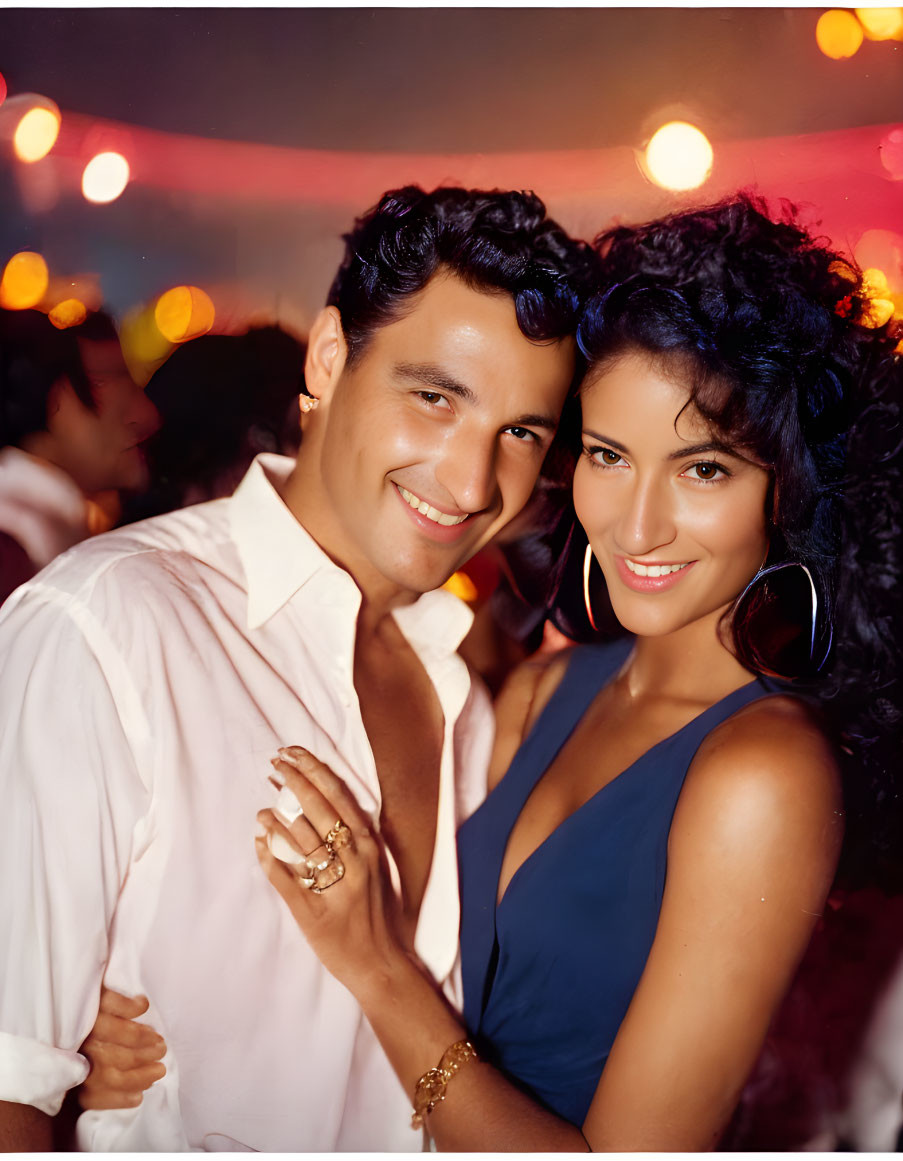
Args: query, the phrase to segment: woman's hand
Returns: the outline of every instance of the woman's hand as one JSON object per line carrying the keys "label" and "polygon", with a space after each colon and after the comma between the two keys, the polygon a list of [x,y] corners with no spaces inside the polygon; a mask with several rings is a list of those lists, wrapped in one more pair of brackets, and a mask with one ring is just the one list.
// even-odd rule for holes
{"label": "woman's hand", "polygon": [[370,986],[385,981],[387,974],[407,953],[399,934],[399,904],[388,884],[383,849],[368,820],[341,780],[307,751],[296,746],[280,749],[272,764],[285,788],[275,810],[263,810],[257,816],[267,835],[256,840],[258,858],[267,877],[285,901],[306,938],[325,967],[361,1000]]}
{"label": "woman's hand", "polygon": [[141,1104],[143,1092],[164,1075],[166,1070],[161,1061],[166,1051],[165,1041],[148,1025],[137,1022],[137,1018],[147,1011],[150,1002],[144,997],[130,998],[103,987],[101,993],[100,1008],[93,1029],[81,1047],[90,1064],[89,1075],[77,1091],[81,1108],[85,1110],[135,1107]]}

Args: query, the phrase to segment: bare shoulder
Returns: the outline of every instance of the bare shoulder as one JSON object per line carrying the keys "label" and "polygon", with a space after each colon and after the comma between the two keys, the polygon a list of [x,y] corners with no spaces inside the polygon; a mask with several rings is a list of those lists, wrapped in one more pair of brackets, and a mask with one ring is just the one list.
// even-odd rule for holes
{"label": "bare shoulder", "polygon": [[563,677],[573,650],[567,648],[556,652],[535,654],[511,672],[495,701],[496,739],[489,771],[489,789],[493,788],[505,773],[516,751]]}
{"label": "bare shoulder", "polygon": [[707,784],[713,792],[759,794],[765,797],[825,797],[833,802],[839,794],[839,773],[835,751],[827,737],[817,711],[801,699],[787,695],[773,695],[746,706],[715,728],[702,743],[690,768],[691,781]]}
{"label": "bare shoulder", "polygon": [[838,762],[832,746],[820,724],[817,712],[798,698],[776,695],[750,704],[714,729],[701,745],[691,765],[675,814],[670,838],[674,854],[700,852],[700,843],[725,853],[740,868],[746,862],[767,860],[779,874],[801,874],[818,893],[832,876],[843,832],[843,813]]}

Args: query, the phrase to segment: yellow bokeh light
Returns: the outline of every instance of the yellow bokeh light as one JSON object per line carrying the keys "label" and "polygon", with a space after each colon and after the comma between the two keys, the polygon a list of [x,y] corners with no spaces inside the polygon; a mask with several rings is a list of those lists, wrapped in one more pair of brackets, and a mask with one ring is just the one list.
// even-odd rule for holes
{"label": "yellow bokeh light", "polygon": [[207,333],[211,328],[215,319],[215,310],[213,302],[203,290],[193,286],[178,286],[164,293],[157,302],[154,314],[156,324],[163,336],[172,343],[183,342]]}
{"label": "yellow bokeh light", "polygon": [[442,587],[466,602],[471,603],[477,600],[478,591],[470,577],[466,573],[458,571],[454,573]]}
{"label": "yellow bokeh light", "polygon": [[854,10],[868,38],[874,40],[882,40],[894,38],[903,31],[903,8],[858,8]]}
{"label": "yellow bokeh light", "polygon": [[859,49],[863,41],[864,35],[862,27],[854,15],[850,11],[833,9],[823,13],[816,24],[816,42],[822,53],[832,59],[837,60],[852,57]]}
{"label": "yellow bokeh light", "polygon": [[102,152],[93,157],[84,168],[82,179],[82,192],[87,201],[97,204],[107,204],[118,198],[126,188],[130,177],[130,168],[126,158],[116,152]]}
{"label": "yellow bokeh light", "polygon": [[13,144],[16,155],[22,162],[33,163],[40,160],[48,154],[53,147],[58,137],[60,125],[60,116],[58,112],[45,107],[33,107],[21,118],[14,133]]}
{"label": "yellow bokeh light", "polygon": [[645,150],[645,163],[648,174],[655,183],[666,189],[677,191],[695,189],[707,179],[712,169],[713,157],[712,147],[705,135],[696,127],[686,122],[674,121],[663,126],[653,135]]}
{"label": "yellow bokeh light", "polygon": [[874,329],[883,326],[893,317],[895,308],[887,278],[883,270],[874,267],[863,270],[862,279],[863,292],[867,301],[858,322],[865,327]]}
{"label": "yellow bokeh light", "polygon": [[23,251],[11,257],[5,268],[0,285],[0,306],[12,310],[29,309],[37,305],[43,298],[48,287],[49,275],[46,263],[41,255],[33,252]]}
{"label": "yellow bokeh light", "polygon": [[65,329],[82,324],[87,316],[87,308],[79,299],[71,298],[58,303],[50,312],[48,316],[52,324],[59,329]]}

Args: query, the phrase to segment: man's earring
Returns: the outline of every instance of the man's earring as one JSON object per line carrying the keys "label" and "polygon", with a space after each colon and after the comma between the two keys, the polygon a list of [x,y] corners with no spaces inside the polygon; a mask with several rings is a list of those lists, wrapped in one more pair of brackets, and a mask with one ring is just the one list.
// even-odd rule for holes
{"label": "man's earring", "polygon": [[315,410],[319,404],[319,399],[303,393],[299,395],[299,407],[301,412],[306,414]]}

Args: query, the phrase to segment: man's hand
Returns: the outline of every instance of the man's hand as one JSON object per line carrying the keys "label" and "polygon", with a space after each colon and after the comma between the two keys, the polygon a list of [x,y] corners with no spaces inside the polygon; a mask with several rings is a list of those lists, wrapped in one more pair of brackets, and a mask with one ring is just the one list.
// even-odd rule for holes
{"label": "man's hand", "polygon": [[91,1066],[89,1075],[78,1091],[79,1103],[84,1110],[137,1107],[141,1102],[143,1092],[164,1075],[166,1070],[161,1061],[166,1051],[165,1041],[149,1026],[135,1021],[148,1010],[149,1002],[145,997],[130,998],[102,987],[99,1013],[93,1029],[81,1047]]}

